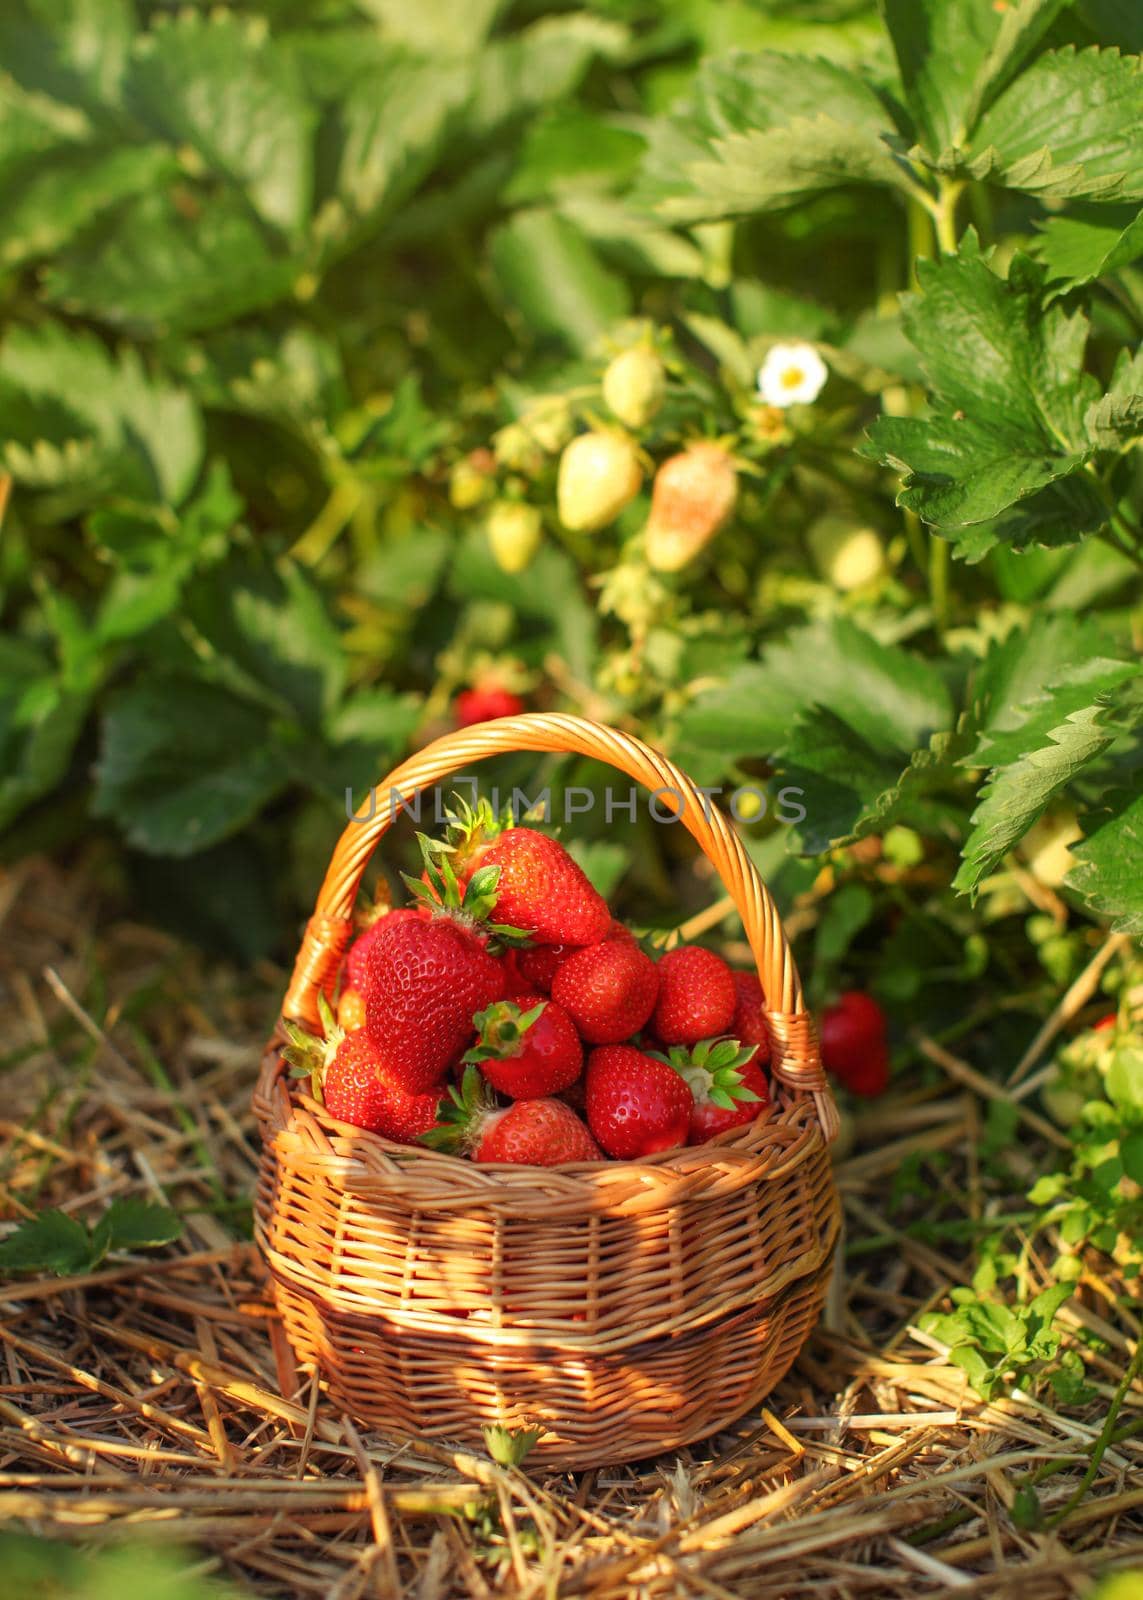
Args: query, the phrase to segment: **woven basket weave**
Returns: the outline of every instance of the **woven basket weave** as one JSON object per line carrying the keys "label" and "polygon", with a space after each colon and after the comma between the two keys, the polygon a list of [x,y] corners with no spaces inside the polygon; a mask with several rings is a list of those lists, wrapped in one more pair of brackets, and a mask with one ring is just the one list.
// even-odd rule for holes
{"label": "woven basket weave", "polygon": [[631,736],[570,715],[536,714],[498,720],[440,738],[399,767],[375,792],[371,821],[350,821],[334,853],[284,1001],[283,1017],[315,1026],[318,992],[332,981],[352,932],[352,909],[365,863],[404,800],[488,756],[508,751],[569,752],[604,760],[652,790],[700,843],[737,905],[766,996],[774,1102],[756,1121],[707,1144],[642,1160],[546,1168],[475,1165],[444,1154],[401,1145],[338,1122],[289,1080],[280,1057],[281,1024],[267,1047],[254,1101],[263,1141],[255,1225],[287,1336],[298,1362],[319,1367],[333,1401],[368,1426],[480,1445],[482,1423],[544,1427],[532,1460],[572,1469],[639,1458],[710,1435],[756,1405],[785,1373],[817,1319],[827,1285],[838,1220],[827,1147],[838,1126],[793,960],[776,910],[733,829],[665,757]]}

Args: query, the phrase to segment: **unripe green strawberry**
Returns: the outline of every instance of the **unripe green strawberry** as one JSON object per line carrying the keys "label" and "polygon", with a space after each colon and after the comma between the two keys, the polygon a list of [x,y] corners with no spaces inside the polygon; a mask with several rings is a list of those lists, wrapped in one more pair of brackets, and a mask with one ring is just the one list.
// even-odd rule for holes
{"label": "unripe green strawberry", "polygon": [[619,430],[599,429],[579,436],[569,443],[562,454],[558,471],[557,496],[559,517],[569,531],[589,532],[599,530],[612,522],[639,491],[643,476],[635,448],[631,440]]}
{"label": "unripe green strawberry", "polygon": [[536,554],[542,540],[542,518],[538,508],[520,501],[500,500],[491,507],[486,522],[489,543],[496,562],[502,571],[512,574],[524,571]]}
{"label": "unripe green strawberry", "polygon": [[652,494],[652,506],[645,532],[647,563],[657,571],[679,571],[698,555],[730,517],[737,499],[737,474],[733,460],[725,449],[714,443],[698,443],[666,460],[656,474]]}
{"label": "unripe green strawberry", "polygon": [[471,509],[485,501],[493,494],[495,487],[493,476],[496,461],[488,450],[478,450],[472,452],[452,467],[449,482],[449,499],[452,506],[459,510]]}
{"label": "unripe green strawberry", "polygon": [[807,538],[814,561],[822,575],[841,591],[848,592],[865,586],[881,576],[885,569],[885,558],[881,540],[875,529],[861,524],[851,517],[832,513],[818,518],[808,530]]}
{"label": "unripe green strawberry", "polygon": [[521,419],[522,424],[536,444],[546,453],[554,455],[563,449],[570,439],[574,430],[572,410],[566,398],[561,394],[536,396],[529,404]]}
{"label": "unripe green strawberry", "polygon": [[645,346],[635,346],[616,356],[604,372],[602,383],[603,397],[610,410],[621,423],[633,429],[642,428],[656,415],[662,405],[666,389],[666,376],[663,362],[653,350]]}

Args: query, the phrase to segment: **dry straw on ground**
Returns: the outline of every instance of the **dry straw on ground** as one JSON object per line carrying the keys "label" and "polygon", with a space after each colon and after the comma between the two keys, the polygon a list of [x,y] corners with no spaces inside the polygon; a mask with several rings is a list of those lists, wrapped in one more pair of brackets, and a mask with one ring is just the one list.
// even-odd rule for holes
{"label": "dry straw on ground", "polygon": [[[983,1404],[915,1324],[964,1274],[958,1262],[895,1229],[881,1212],[889,1179],[910,1153],[945,1153],[951,1183],[972,1191],[982,1088],[959,1057],[948,1057],[943,1090],[899,1096],[865,1116],[839,1176],[854,1251],[836,1277],[827,1322],[765,1409],[703,1446],[631,1468],[532,1477],[441,1446],[355,1431],[323,1401],[308,1376],[294,1374],[268,1310],[253,1248],[235,1241],[233,1200],[249,1192],[254,1156],[248,1095],[283,975],[269,970],[254,983],[197,967],[184,950],[146,928],[103,920],[91,873],[29,865],[0,878],[0,989],[7,1018],[0,1202],[11,1220],[50,1203],[90,1221],[115,1195],[167,1200],[187,1216],[184,1240],[156,1255],[112,1260],[87,1277],[0,1286],[0,1526],[91,1544],[146,1538],[185,1546],[198,1571],[214,1571],[254,1595],[330,1597],[489,1595],[860,1597],[1085,1595],[1096,1572],[1143,1562],[1143,1415],[1143,1383],[1125,1396],[1120,1433],[1084,1489],[1091,1447],[1140,1327],[1094,1279],[1068,1313],[1101,1335],[1103,1353],[1086,1356],[1101,1402],[1065,1416],[1028,1397]],[[1017,1491],[1033,1481],[1046,1514],[1065,1513],[1049,1531],[1021,1532],[1009,1513]]]}

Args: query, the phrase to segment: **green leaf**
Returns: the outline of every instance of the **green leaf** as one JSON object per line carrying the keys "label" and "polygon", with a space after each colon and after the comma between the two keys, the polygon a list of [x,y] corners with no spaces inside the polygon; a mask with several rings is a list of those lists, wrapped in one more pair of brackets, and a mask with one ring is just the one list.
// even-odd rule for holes
{"label": "green leaf", "polygon": [[980,120],[967,151],[971,175],[1053,198],[1143,199],[1143,150],[1137,132],[1143,120],[1143,71],[1137,58],[1121,56],[1118,51],[1093,48],[1079,52],[1071,47],[1042,54],[1005,90]]}
{"label": "green leaf", "polygon": [[697,695],[678,718],[677,744],[693,748],[716,750],[725,757],[768,755],[782,745],[797,714],[813,706],[827,707],[875,752],[902,756],[895,777],[911,751],[927,743],[932,733],[950,726],[952,705],[940,673],[929,663],[897,646],[885,645],[844,617],[836,617],[795,630],[766,649],[762,662],[742,664],[723,683]]}
{"label": "green leaf", "polygon": [[1143,779],[1137,778],[1133,789],[1109,793],[1102,807],[1082,818],[1083,840],[1071,847],[1075,863],[1066,880],[1067,886],[1080,896],[1093,912],[1108,919],[1115,930],[1135,936],[1143,935],[1143,871],[1139,870],[1143,855]]}
{"label": "green leaf", "polygon": [[82,1222],[57,1210],[46,1210],[25,1221],[0,1244],[0,1272],[32,1272],[68,1276],[86,1273],[99,1261],[91,1236]]}
{"label": "green leaf", "polygon": [[629,295],[623,280],[606,269],[579,231],[555,211],[536,209],[519,213],[493,233],[490,242],[491,259],[504,298],[537,333],[558,336],[574,349],[584,350],[630,310]]}
{"label": "green leaf", "polygon": [[316,728],[342,696],[348,668],[340,634],[320,593],[302,569],[284,559],[273,566],[247,551],[238,548],[225,563],[198,576],[185,591],[184,613],[218,659],[215,663],[232,678],[233,687],[252,698],[263,695],[269,707]]}
{"label": "green leaf", "polygon": [[0,638],[0,828],[5,828],[30,805],[52,791],[65,775],[88,710],[93,685],[69,682],[67,676],[44,660],[38,652],[12,638]]}
{"label": "green leaf", "polygon": [[292,57],[278,49],[262,20],[219,9],[204,15],[187,8],[166,19],[160,13],[151,31],[137,39],[128,79],[127,96],[134,112],[144,123],[176,144],[190,147],[210,171],[237,185],[261,219],[289,234],[299,234],[308,216],[311,202],[314,110],[306,100]]}
{"label": "green leaf", "polygon": [[1126,53],[1143,54],[1143,15],[1135,0],[1078,0],[1077,12],[1095,36],[1098,43],[1117,47]]}
{"label": "green leaf", "polygon": [[134,11],[128,0],[6,0],[0,11],[0,55],[5,71],[26,88],[48,96],[66,106],[81,106],[99,113],[119,102],[121,83],[135,29]]}
{"label": "green leaf", "polygon": [[621,56],[627,45],[627,29],[610,19],[586,10],[540,17],[528,26],[508,36],[492,37],[472,62],[475,79],[471,102],[465,111],[464,124],[468,136],[484,137],[509,118],[522,118],[543,105],[567,105],[594,59]]}
{"label": "green leaf", "polygon": [[635,198],[677,221],[715,217],[784,205],[821,187],[841,182],[902,183],[904,170],[885,139],[894,132],[888,112],[875,91],[852,71],[820,58],[786,56],[774,51],[737,52],[703,62],[688,97],[649,128],[649,148]]}
{"label": "green leaf", "polygon": [[1038,222],[1040,233],[1033,249],[1061,293],[1111,273],[1143,256],[1143,213],[1134,203],[1120,206],[1101,205],[1073,206],[1064,212]]}
{"label": "green leaf", "polygon": [[144,193],[105,217],[57,258],[44,274],[46,299],[68,312],[86,316],[142,337],[210,329],[290,296],[302,272],[300,261],[277,251],[239,197],[229,191],[206,196],[189,189],[166,189]]}
{"label": "green leaf", "polygon": [[1089,437],[1098,449],[1118,450],[1143,436],[1143,350],[1138,349],[1134,352],[1121,351],[1109,391],[1103,398],[1091,404],[1085,413],[1084,424]]}
{"label": "green leaf", "polygon": [[973,892],[1045,811],[1049,801],[1112,743],[1115,733],[1102,722],[1107,706],[1101,698],[1068,715],[1062,723],[1046,732],[1041,743],[1004,767],[995,769],[984,789],[983,797],[972,816],[973,829],[965,845],[962,863],[953,884],[961,892]]}
{"label": "green leaf", "polygon": [[188,856],[237,831],[286,785],[290,774],[288,752],[277,740],[263,708],[240,700],[220,688],[187,677],[158,675],[121,692],[110,701],[103,720],[101,755],[96,769],[95,814],[115,819],[132,845],[147,853]]}
{"label": "green leaf", "polygon": [[132,1251],[169,1244],[182,1235],[182,1222],[177,1214],[164,1205],[139,1200],[119,1198],[113,1201],[99,1222],[106,1229],[111,1250]]}
{"label": "green leaf", "polygon": [[1093,383],[1083,372],[1087,325],[1081,314],[1041,306],[1041,273],[1024,257],[1013,260],[1008,279],[1000,279],[978,255],[971,235],[958,256],[918,265],[921,294],[905,297],[905,323],[932,393],[934,415],[924,420],[883,416],[875,421],[863,452],[893,465],[905,478],[897,500],[946,533],[991,523],[966,551],[976,560],[994,542],[1069,542],[1104,525],[1107,512],[1094,484],[1079,476],[1092,448],[1084,415],[1093,398]]}
{"label": "green leaf", "polygon": [[913,118],[919,140],[933,158],[964,143],[971,103],[985,92],[993,70],[1004,70],[1004,52],[1000,42],[1001,17],[993,6],[956,0],[882,0],[881,8],[893,45],[908,108]]}
{"label": "green leaf", "polygon": [[981,114],[1028,61],[1052,25],[1071,0],[1016,0],[1000,10],[1000,25],[992,47],[977,73],[964,114],[965,127],[972,130]]}
{"label": "green leaf", "polygon": [[1125,1173],[1136,1183],[1143,1185],[1143,1129],[1126,1135],[1121,1141],[1120,1151]]}
{"label": "green leaf", "polygon": [[9,269],[58,250],[91,222],[124,199],[165,183],[178,168],[173,153],[159,145],[100,146],[96,145],[66,145],[48,153],[20,178],[8,185],[0,218],[0,265]]}
{"label": "green leaf", "polygon": [[381,24],[385,35],[423,52],[448,55],[471,52],[484,42],[498,14],[504,9],[504,0],[421,0],[413,7],[405,0],[360,0],[359,9]]}
{"label": "green leaf", "polygon": [[186,495],[198,472],[202,456],[202,422],[193,400],[184,391],[146,373],[137,352],[127,348],[116,361],[95,337],[48,322],[12,329],[0,350],[0,426],[7,427],[10,457],[14,441],[35,448],[44,417],[73,417],[77,427],[97,442],[102,467],[122,490],[143,499],[164,499],[175,505]]}
{"label": "green leaf", "polygon": [[843,958],[856,935],[867,925],[874,913],[875,905],[871,890],[862,883],[846,883],[841,885],[825,903],[818,924],[814,947],[815,962],[820,965],[838,962]]}

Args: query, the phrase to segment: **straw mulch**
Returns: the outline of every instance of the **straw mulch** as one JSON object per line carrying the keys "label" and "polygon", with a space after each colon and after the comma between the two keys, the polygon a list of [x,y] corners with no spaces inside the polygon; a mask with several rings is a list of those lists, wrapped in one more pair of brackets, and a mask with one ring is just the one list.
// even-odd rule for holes
{"label": "straw mulch", "polygon": [[[242,982],[153,931],[105,917],[90,875],[31,864],[0,877],[0,985],[7,1017],[0,1203],[11,1220],[49,1204],[90,1220],[116,1195],[168,1200],[187,1217],[183,1241],[155,1255],[113,1259],[87,1277],[0,1286],[0,1526],[91,1544],[149,1539],[186,1547],[189,1562],[252,1595],[333,1597],[489,1595],[877,1597],[1020,1595],[1022,1600],[1087,1594],[1095,1573],[1143,1563],[1143,1433],[1112,1446],[1086,1487],[1083,1473],[1108,1402],[1064,1416],[1032,1397],[981,1403],[943,1352],[916,1333],[916,1318],[963,1278],[964,1265],[894,1231],[880,1210],[891,1177],[912,1153],[945,1152],[950,1191],[975,1158],[980,1093],[952,1077],[941,1093],[900,1097],[866,1116],[840,1174],[853,1253],[837,1276],[827,1321],[767,1408],[707,1445],[636,1466],[533,1478],[441,1445],[358,1432],[326,1404],[308,1377],[297,1378],[274,1330],[254,1250],[239,1237],[254,1163],[248,1102],[257,1054],[285,975],[270,970]],[[1138,1329],[1094,1290],[1076,1303],[1103,1343],[1087,1373],[1110,1398]],[[1051,1528],[1022,1532],[1009,1512],[1021,1487],[1034,1482]],[[1143,1386],[1135,1385],[1119,1415],[1122,1424],[1143,1415]]]}

